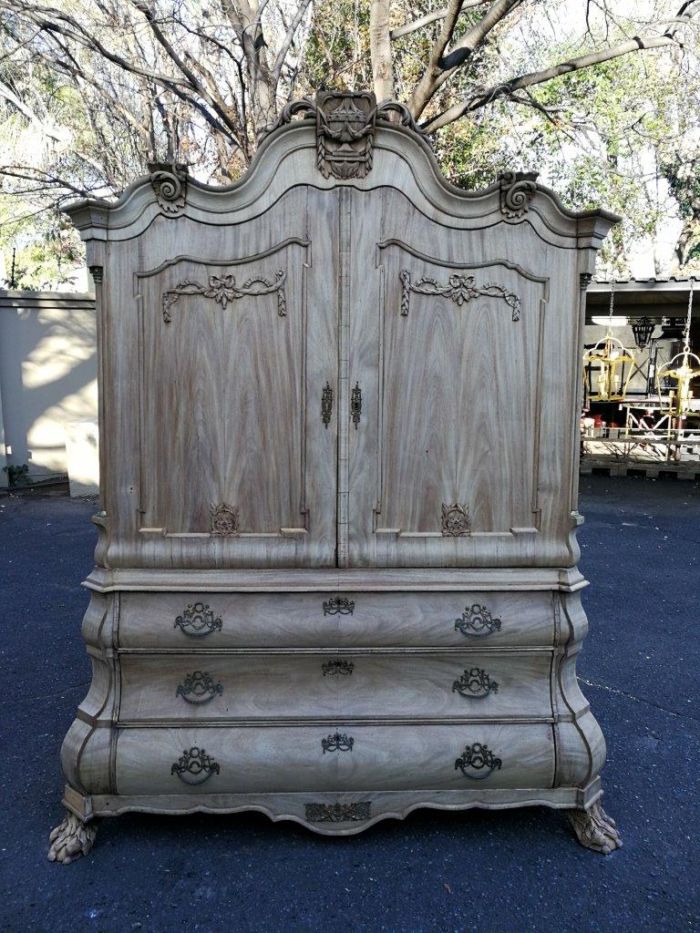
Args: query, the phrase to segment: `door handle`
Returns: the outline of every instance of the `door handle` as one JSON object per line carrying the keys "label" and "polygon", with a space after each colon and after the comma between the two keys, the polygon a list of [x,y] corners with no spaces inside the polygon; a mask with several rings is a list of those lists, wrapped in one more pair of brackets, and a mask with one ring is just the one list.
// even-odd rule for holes
{"label": "door handle", "polygon": [[358,382],[353,389],[351,395],[351,403],[350,407],[351,417],[357,431],[357,429],[361,419],[362,407],[362,392]]}
{"label": "door handle", "polygon": [[321,406],[321,418],[325,428],[327,429],[332,417],[333,403],[333,390],[328,381],[322,391]]}

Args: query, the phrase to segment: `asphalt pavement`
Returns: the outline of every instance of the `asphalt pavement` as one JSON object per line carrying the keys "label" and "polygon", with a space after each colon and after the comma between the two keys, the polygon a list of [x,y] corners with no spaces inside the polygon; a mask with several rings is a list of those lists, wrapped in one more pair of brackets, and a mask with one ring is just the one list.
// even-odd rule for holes
{"label": "asphalt pavement", "polygon": [[319,838],[293,823],[272,823],[262,815],[163,817],[135,814],[102,821],[93,852],[67,867],[46,861],[48,831],[62,819],[59,746],[89,683],[89,665],[79,634],[88,594],[79,585],[91,567],[95,535],[89,517],[96,507],[90,502],[30,496],[0,498],[0,787],[3,817],[0,832],[0,932],[5,933],[84,931],[167,933],[247,931],[558,931],[686,931],[700,928],[699,789],[700,495],[694,483],[582,477],[582,570],[592,583],[583,596],[591,627],[578,667],[582,685],[608,740],[608,762],[603,773],[606,811],[617,820],[625,847],[605,858],[577,845],[562,814],[542,808],[496,812],[445,813],[421,810],[402,822],[387,819],[361,835],[343,839]]}

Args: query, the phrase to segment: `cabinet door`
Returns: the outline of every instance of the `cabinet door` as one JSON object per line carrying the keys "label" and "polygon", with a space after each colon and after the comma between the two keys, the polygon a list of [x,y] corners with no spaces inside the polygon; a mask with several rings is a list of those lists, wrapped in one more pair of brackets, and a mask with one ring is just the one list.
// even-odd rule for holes
{"label": "cabinet door", "polygon": [[549,279],[516,263],[508,256],[538,258],[536,253],[508,246],[508,230],[460,229],[431,221],[394,189],[385,189],[378,207],[363,206],[359,192],[355,209],[365,226],[353,260],[349,378],[362,394],[361,421],[349,429],[349,564],[401,566],[453,566],[518,564],[532,558],[541,534],[538,494],[540,398]]}
{"label": "cabinet door", "polygon": [[177,257],[137,276],[142,319],[141,538],[177,566],[272,566],[327,565],[335,563],[335,532],[337,331],[334,278],[335,261],[328,233],[333,226],[333,198],[326,196],[323,207],[308,203],[321,193],[299,188],[265,215],[237,227],[194,227],[190,244],[180,242],[171,250]]}

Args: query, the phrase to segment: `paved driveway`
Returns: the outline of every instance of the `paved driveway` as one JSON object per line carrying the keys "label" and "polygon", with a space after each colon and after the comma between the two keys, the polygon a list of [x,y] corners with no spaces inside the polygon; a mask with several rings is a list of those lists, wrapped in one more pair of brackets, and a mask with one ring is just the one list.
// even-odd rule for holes
{"label": "paved driveway", "polygon": [[691,930],[700,927],[698,837],[698,677],[700,614],[700,500],[697,487],[682,483],[588,477],[583,484],[581,509],[588,518],[580,533],[583,572],[594,582],[584,597],[592,628],[578,667],[585,690],[609,740],[605,806],[620,826],[625,848],[604,859],[577,846],[561,814],[543,809],[452,814],[422,810],[404,822],[384,821],[366,833],[343,840],[318,838],[294,824],[273,824],[261,815],[170,817],[132,815],[102,822],[93,853],[68,867],[46,861],[48,830],[62,818],[59,746],[89,683],[89,665],[78,634],[87,594],[78,585],[91,566],[94,530],[89,520],[93,504],[65,499],[0,498],[1,685],[0,696],[2,826],[0,830],[0,930],[5,931],[278,931],[594,931]]}

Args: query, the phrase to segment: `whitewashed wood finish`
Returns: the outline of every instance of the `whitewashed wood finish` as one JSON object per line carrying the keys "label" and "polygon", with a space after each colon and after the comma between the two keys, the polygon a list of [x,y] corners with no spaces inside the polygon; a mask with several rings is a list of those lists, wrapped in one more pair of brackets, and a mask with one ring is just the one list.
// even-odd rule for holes
{"label": "whitewashed wood finish", "polygon": [[[228,728],[126,729],[119,732],[116,753],[116,788],[120,794],[244,793],[264,790],[270,792],[376,791],[414,789],[418,783],[424,789],[461,789],[482,784],[497,788],[516,788],[524,786],[552,787],[554,779],[554,745],[551,726],[483,724],[473,725],[350,726],[331,722],[326,725],[303,728]],[[221,771],[199,786],[185,785],[170,769],[187,748],[202,748],[218,762]],[[482,780],[471,780],[455,767],[455,761],[463,752],[466,745],[485,743],[501,760],[503,766]],[[322,740],[337,730],[354,738],[353,750],[323,753]]]}
{"label": "whitewashed wood finish", "polygon": [[[201,653],[152,655],[124,655],[121,659],[121,701],[118,720],[122,723],[177,720],[269,720],[310,718],[411,719],[549,719],[553,718],[550,678],[552,652],[453,652],[449,654],[401,653],[335,653],[313,654],[260,652],[231,655]],[[211,677],[211,692],[204,694],[205,701],[194,706],[180,688],[196,670]],[[483,670],[496,685],[495,693],[454,689],[468,671]]]}
{"label": "whitewashed wood finish", "polygon": [[[423,805],[448,809],[538,804],[586,809],[597,805],[606,744],[576,680],[575,659],[588,626],[577,593],[586,584],[576,567],[577,423],[584,282],[613,215],[565,210],[550,190],[536,185],[523,212],[503,212],[500,182],[481,192],[463,192],[443,180],[425,140],[398,125],[377,125],[371,172],[343,181],[318,173],[314,121],[301,121],[271,133],[244,179],[223,190],[188,181],[186,197],[166,211],[148,179],[134,183],[116,204],[83,201],[69,211],[87,243],[88,263],[97,269],[102,495],[98,543],[83,634],[93,666],[93,682],[62,747],[67,809],[80,820],[127,811],[170,812],[260,810],[275,819],[294,819],[320,833],[344,836]],[[203,747],[221,767],[204,785],[185,786],[171,769],[186,749]],[[472,743],[485,743],[503,764],[482,782],[464,778],[454,762]],[[175,621],[196,601],[208,605],[221,625],[204,637],[188,636]],[[206,705],[188,705],[178,687],[195,671],[207,672],[221,688]],[[472,667],[488,672],[500,689],[479,700],[461,696],[452,686]],[[459,631],[462,615],[481,605],[501,624],[482,636]],[[468,512],[469,534],[443,535],[443,507]],[[63,851],[87,851],[74,819],[59,831]],[[322,740],[338,732],[353,737],[352,751],[323,751]],[[324,614],[324,602],[339,597],[353,602],[353,612]],[[249,294],[279,276],[285,293]],[[320,414],[324,386],[334,393],[327,425]],[[217,507],[228,514],[230,535],[211,522]],[[352,673],[323,673],[332,661],[352,665]],[[362,394],[362,410],[352,418],[353,390]],[[330,823],[316,817],[338,804]]]}
{"label": "whitewashed wood finish", "polygon": [[[119,643],[122,648],[180,649],[250,647],[284,648],[301,647],[376,647],[444,646],[479,648],[487,646],[552,646],[555,639],[555,614],[552,593],[360,593],[344,590],[339,595],[355,604],[352,614],[324,614],[324,606],[336,593],[292,594],[251,594],[207,593],[205,603],[222,623],[221,629],[200,637],[189,636],[174,624],[187,605],[203,601],[202,593],[145,594],[124,592],[119,599]],[[475,606],[485,606],[501,627],[480,635],[465,633],[455,627],[465,612]]]}

